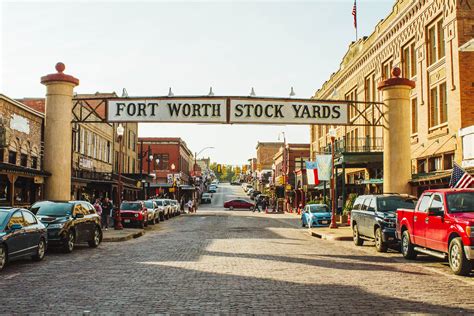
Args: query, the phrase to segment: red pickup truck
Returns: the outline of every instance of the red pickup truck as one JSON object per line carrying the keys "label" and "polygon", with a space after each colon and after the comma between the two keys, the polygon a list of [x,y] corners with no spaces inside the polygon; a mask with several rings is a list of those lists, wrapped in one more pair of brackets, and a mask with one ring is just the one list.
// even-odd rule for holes
{"label": "red pickup truck", "polygon": [[453,272],[458,275],[468,275],[473,267],[470,263],[474,263],[474,189],[440,189],[425,191],[420,198],[415,209],[398,209],[396,215],[396,236],[401,242],[401,249],[403,256],[407,259],[415,259],[418,253],[427,254],[444,259],[448,257],[450,266]]}

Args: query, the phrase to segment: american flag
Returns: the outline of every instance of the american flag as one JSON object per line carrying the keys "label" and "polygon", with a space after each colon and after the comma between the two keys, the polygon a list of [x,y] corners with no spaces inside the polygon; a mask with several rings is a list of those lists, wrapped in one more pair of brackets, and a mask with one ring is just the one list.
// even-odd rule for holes
{"label": "american flag", "polygon": [[474,181],[474,177],[473,177],[463,169],[455,163],[454,164],[454,165],[451,177],[449,184],[450,188],[469,188]]}
{"label": "american flag", "polygon": [[356,0],[354,0],[354,6],[353,4],[352,14],[354,18],[354,27],[357,28],[357,9]]}

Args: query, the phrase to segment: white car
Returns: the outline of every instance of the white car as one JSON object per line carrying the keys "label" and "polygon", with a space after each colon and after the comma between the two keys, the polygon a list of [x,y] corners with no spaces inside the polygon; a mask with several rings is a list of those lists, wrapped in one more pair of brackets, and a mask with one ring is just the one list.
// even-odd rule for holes
{"label": "white car", "polygon": [[147,209],[148,217],[148,223],[152,225],[159,223],[160,219],[159,212],[159,210],[155,202],[151,200],[146,200],[148,201],[144,201],[144,204]]}
{"label": "white car", "polygon": [[170,200],[170,204],[172,209],[172,211],[175,215],[179,215],[181,213],[180,210],[180,206],[177,200]]}
{"label": "white car", "polygon": [[164,220],[169,218],[169,208],[167,204],[164,199],[156,199],[154,200],[153,200],[157,206],[157,207],[159,211],[159,216],[161,221],[165,221]]}

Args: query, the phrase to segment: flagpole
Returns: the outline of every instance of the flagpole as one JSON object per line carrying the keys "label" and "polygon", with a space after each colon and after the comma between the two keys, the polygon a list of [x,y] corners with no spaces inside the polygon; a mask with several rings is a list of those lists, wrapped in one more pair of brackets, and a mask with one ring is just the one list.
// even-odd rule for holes
{"label": "flagpole", "polygon": [[358,25],[357,21],[358,23],[357,14],[357,5],[356,0],[354,0],[354,5],[356,8],[356,13],[354,17],[355,21],[355,27],[356,41],[357,43],[358,37]]}

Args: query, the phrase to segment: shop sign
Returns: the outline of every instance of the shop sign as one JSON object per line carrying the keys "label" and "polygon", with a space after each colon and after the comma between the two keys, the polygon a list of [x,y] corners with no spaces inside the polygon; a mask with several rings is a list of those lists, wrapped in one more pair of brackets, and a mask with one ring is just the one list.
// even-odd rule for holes
{"label": "shop sign", "polygon": [[170,193],[174,193],[175,192],[175,188],[174,187],[170,187],[172,188],[168,188],[170,189],[168,190]]}
{"label": "shop sign", "polygon": [[349,125],[348,114],[349,103],[345,101],[322,101],[310,99],[254,98],[250,97],[190,97],[186,98],[162,98],[107,100],[107,118],[109,122],[163,122],[186,123],[217,123],[240,124],[308,124]]}
{"label": "shop sign", "polygon": [[93,169],[93,161],[90,159],[83,157],[79,157],[79,167],[83,169]]}

